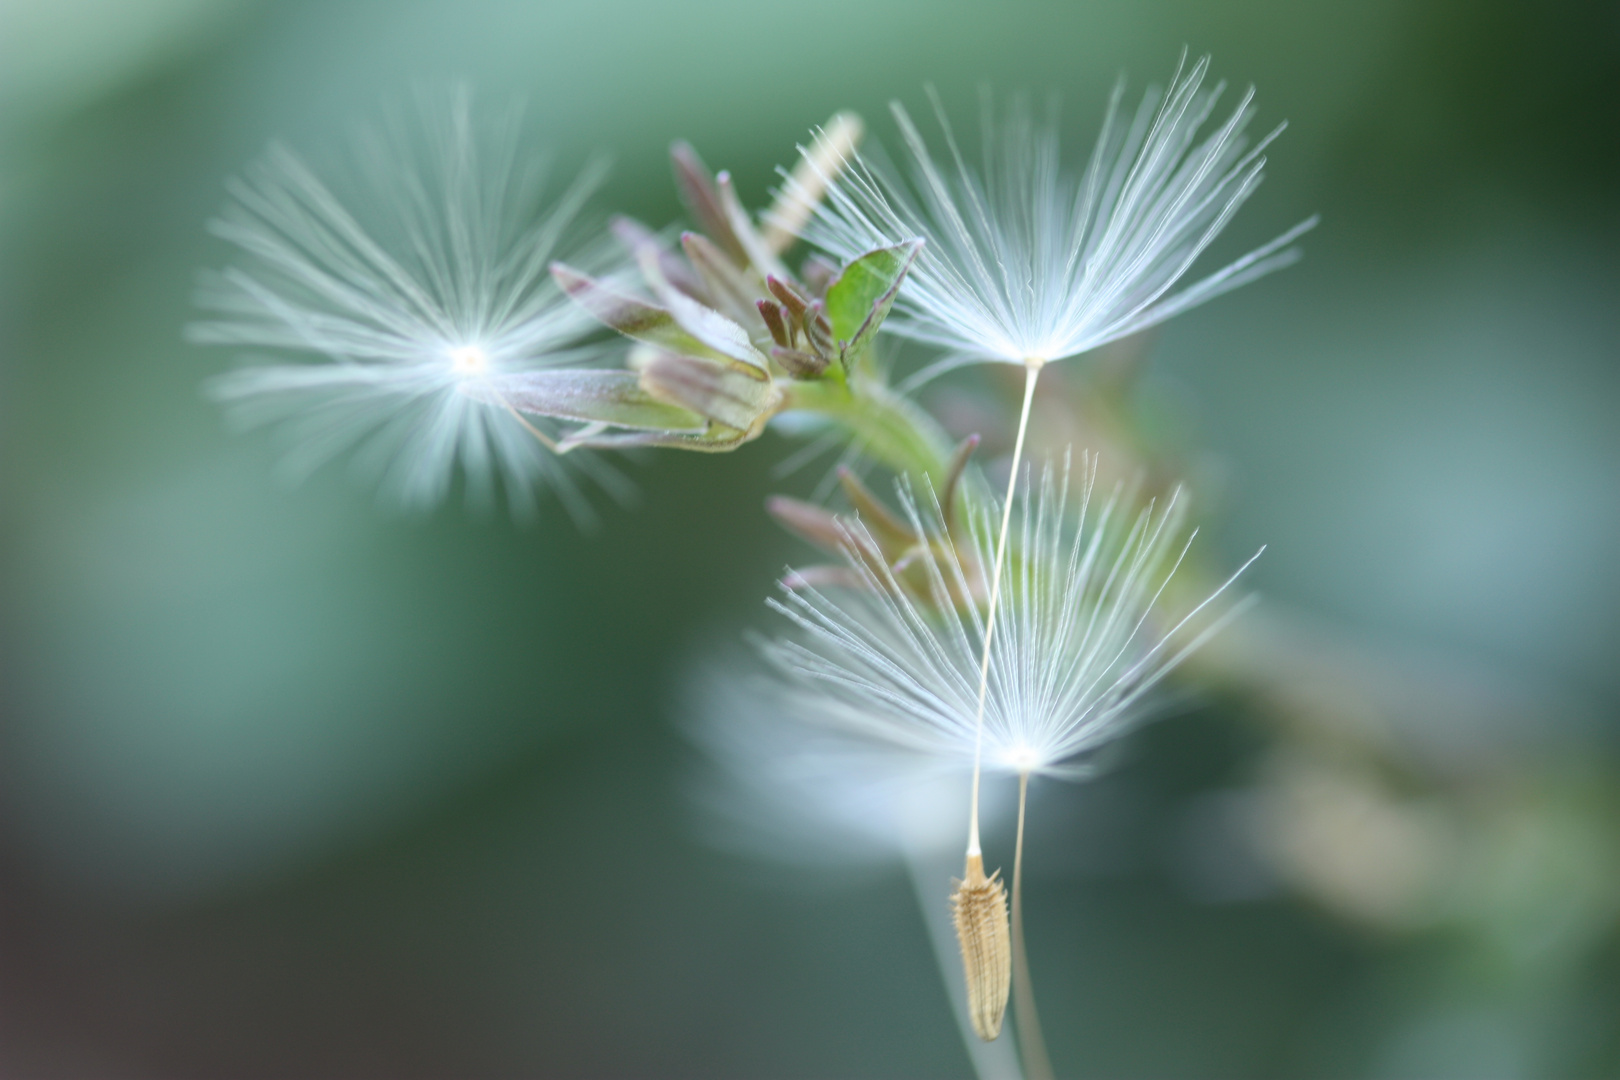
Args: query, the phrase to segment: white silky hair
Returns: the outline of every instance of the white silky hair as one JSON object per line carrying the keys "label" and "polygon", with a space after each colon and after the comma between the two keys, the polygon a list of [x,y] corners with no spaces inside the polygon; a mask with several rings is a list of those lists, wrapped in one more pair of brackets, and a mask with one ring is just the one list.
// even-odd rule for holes
{"label": "white silky hair", "polygon": [[[1087,774],[1084,758],[1145,716],[1145,699],[1153,688],[1242,608],[1239,603],[1209,621],[1200,617],[1253,561],[1253,557],[1186,615],[1169,625],[1160,604],[1196,533],[1182,534],[1185,501],[1180,492],[1129,515],[1129,497],[1119,488],[1097,507],[1095,458],[1082,457],[1076,484],[1068,460],[1046,467],[1015,508],[996,631],[992,642],[982,735],[983,767],[1005,773],[1036,773],[1074,778]],[[789,589],[770,605],[795,623],[801,634],[768,643],[765,654],[796,684],[819,695],[819,721],[842,732],[971,765],[978,749],[978,697],[984,620],[973,583],[992,562],[999,508],[986,504],[968,515],[967,556],[957,549],[932,498],[923,510],[903,485],[900,500],[914,528],[929,540],[907,559],[925,582],[917,592],[886,564],[871,533],[859,521],[846,527],[847,560],[861,586],[845,590]]]}
{"label": "white silky hair", "polygon": [[1116,85],[1091,157],[1080,176],[1064,170],[1054,122],[1037,125],[1025,107],[1016,104],[998,127],[985,100],[981,168],[966,160],[937,98],[929,89],[948,149],[948,160],[937,160],[902,104],[891,105],[911,159],[909,181],[879,155],[857,158],[836,177],[823,176],[828,194],[803,232],[809,242],[843,259],[919,236],[926,241],[902,287],[889,330],[947,351],[939,369],[988,360],[1016,363],[1065,359],[1160,322],[1298,259],[1299,251],[1287,246],[1316,223],[1315,217],[1178,292],[1170,292],[1262,181],[1266,146],[1283,130],[1282,124],[1251,146],[1244,132],[1254,114],[1252,88],[1244,94],[1228,118],[1199,142],[1199,132],[1213,113],[1225,84],[1203,89],[1208,56],[1187,67],[1185,53],[1166,92],[1150,89],[1132,118],[1122,108],[1123,82]]}
{"label": "white silky hair", "polygon": [[853,730],[826,722],[827,699],[814,688],[786,682],[743,656],[697,663],[683,685],[683,727],[689,739],[704,752],[705,766],[690,786],[709,839],[717,845],[784,864],[815,865],[887,865],[908,851],[955,851],[961,840],[960,822],[966,818],[968,765],[862,737]]}
{"label": "white silky hair", "polygon": [[[359,470],[380,478],[383,498],[410,508],[429,508],[447,496],[459,461],[470,501],[489,502],[499,476],[511,512],[524,517],[535,511],[538,491],[552,488],[574,517],[588,519],[592,511],[570,470],[483,386],[491,377],[590,359],[594,351],[579,346],[596,324],[555,285],[547,269],[603,170],[595,163],[547,205],[543,161],[519,153],[520,111],[487,116],[462,90],[421,96],[414,114],[357,138],[355,194],[343,201],[295,154],[278,144],[228,188],[232,200],[210,229],[245,254],[243,262],[205,280],[198,301],[218,316],[187,328],[190,340],[307,356],[300,362],[256,363],[215,379],[208,388],[242,425],[275,424],[286,451],[282,468],[296,480],[350,449]],[[586,453],[567,458],[610,489],[625,481]]]}

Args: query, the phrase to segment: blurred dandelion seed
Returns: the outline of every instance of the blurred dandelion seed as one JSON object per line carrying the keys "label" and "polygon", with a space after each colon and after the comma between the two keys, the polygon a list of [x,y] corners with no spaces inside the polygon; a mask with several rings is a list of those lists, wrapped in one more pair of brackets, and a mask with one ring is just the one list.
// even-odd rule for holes
{"label": "blurred dandelion seed", "polygon": [[460,378],[474,378],[486,374],[490,367],[488,355],[480,346],[470,345],[450,349],[448,355],[452,373]]}
{"label": "blurred dandelion seed", "polygon": [[558,457],[553,437],[506,405],[499,383],[502,376],[594,359],[598,350],[581,345],[596,326],[554,283],[547,269],[604,168],[595,162],[548,205],[543,162],[519,152],[520,110],[487,116],[462,90],[438,99],[424,96],[414,117],[362,135],[357,146],[359,192],[345,202],[293,153],[277,145],[229,187],[231,202],[211,230],[241,250],[243,262],[205,280],[198,301],[219,316],[187,328],[192,341],[302,354],[314,360],[253,365],[215,379],[209,389],[243,425],[275,424],[287,450],[283,467],[295,480],[350,450],[359,469],[381,477],[382,496],[410,508],[430,508],[448,494],[459,462],[470,501],[489,502],[499,477],[508,507],[519,517],[533,514],[539,489],[553,489],[574,518],[588,523],[593,513],[573,474],[580,471],[616,495],[626,494],[623,477],[585,451]]}

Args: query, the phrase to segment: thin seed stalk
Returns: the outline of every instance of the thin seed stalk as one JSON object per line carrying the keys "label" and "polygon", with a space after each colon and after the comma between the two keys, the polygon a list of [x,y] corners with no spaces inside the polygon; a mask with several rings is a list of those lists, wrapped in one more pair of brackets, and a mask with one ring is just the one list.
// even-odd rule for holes
{"label": "thin seed stalk", "polygon": [[[984,874],[979,823],[983,730],[990,654],[999,606],[1000,587],[1013,502],[1041,360],[1030,358],[995,554],[980,669],[969,837],[963,880],[952,890],[951,903],[964,964],[970,1015],[975,1032],[987,1042],[998,1037],[1009,994],[1016,982],[1019,1043],[1031,1080],[1045,1080],[1053,1076],[1040,1033],[1022,935],[1021,890],[1022,841],[1027,773],[1021,779],[1011,935],[1009,931],[1007,895],[996,874]],[[950,466],[948,445],[934,420],[907,399],[877,384],[863,385],[858,393],[840,379],[794,384],[784,407],[818,413],[845,427],[868,454],[892,468],[940,482]]]}
{"label": "thin seed stalk", "polygon": [[[979,811],[983,732],[989,665],[1012,502],[1040,363],[1032,360],[1027,366],[1027,378],[992,577],[979,683],[969,837],[964,878],[952,893],[952,908],[958,913],[957,926],[975,1030],[986,1042],[998,1037],[1010,987],[1011,949],[986,949],[986,941],[1008,941],[1007,908],[1000,882],[984,878],[979,823]],[[989,896],[976,903],[971,893],[973,884],[994,885],[993,902]],[[965,920],[960,913],[969,908],[977,912],[977,920]]]}
{"label": "thin seed stalk", "polygon": [[1027,794],[1029,775],[1027,771],[1020,774],[1019,799],[1011,907],[1012,985],[1019,1050],[1027,1080],[1053,1080],[1054,1076],[1039,1022],[1025,944],[1021,897],[1021,875]]}
{"label": "thin seed stalk", "polygon": [[998,537],[989,599],[978,692],[975,748],[970,815],[970,829],[967,853],[970,857],[981,852],[979,821],[980,789],[984,717],[988,684],[988,668],[999,603],[1000,584],[1013,501],[1033,397],[1042,361],[1031,357],[1026,363],[1026,382]]}

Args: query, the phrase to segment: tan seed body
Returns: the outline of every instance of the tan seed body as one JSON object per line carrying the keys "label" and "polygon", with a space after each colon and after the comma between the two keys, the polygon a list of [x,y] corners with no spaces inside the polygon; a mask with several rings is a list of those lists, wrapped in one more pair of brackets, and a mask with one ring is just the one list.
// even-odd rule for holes
{"label": "tan seed body", "polygon": [[975,1032],[986,1041],[994,1040],[1000,1032],[1009,994],[1011,957],[1006,893],[998,871],[987,878],[983,871],[982,855],[975,854],[967,856],[965,878],[958,883],[950,899],[964,964],[969,1014]]}

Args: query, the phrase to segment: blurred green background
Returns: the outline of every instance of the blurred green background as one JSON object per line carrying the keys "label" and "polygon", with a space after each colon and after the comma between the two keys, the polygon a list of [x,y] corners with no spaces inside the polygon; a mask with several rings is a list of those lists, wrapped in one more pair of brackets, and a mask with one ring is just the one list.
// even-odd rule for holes
{"label": "blurred green background", "polygon": [[[1185,413],[1221,492],[1213,551],[1226,560],[1270,543],[1252,578],[1278,631],[1263,660],[1293,676],[1265,705],[1231,694],[1144,730],[1101,782],[1038,790],[1029,920],[1045,1019],[1060,1074],[1119,1077],[1620,1076],[1620,663],[1620,137],[1620,9],[1613,3],[1396,2],[761,3],[139,0],[0,0],[0,1075],[22,1077],[967,1076],[969,1069],[903,872],[772,868],[711,845],[689,797],[696,756],[677,733],[684,671],[763,616],[759,603],[796,546],[761,513],[764,495],[814,481],[771,477],[790,444],[771,434],[731,456],[654,455],[628,468],[645,495],[586,536],[557,512],[532,528],[448,506],[425,520],[391,516],[337,467],[295,491],[276,486],[267,438],[231,436],[198,385],[230,357],[180,343],[196,272],[229,257],[204,231],[231,176],[276,137],[320,160],[416,84],[464,79],[487,97],[523,96],[537,137],[567,170],[603,149],[617,164],[599,204],[661,224],[679,216],[664,152],[685,136],[756,205],[809,127],[847,106],[893,146],[884,103],[931,82],[965,111],[978,84],[1063,95],[1071,149],[1088,145],[1112,80],[1164,81],[1182,45],[1214,53],[1216,75],[1260,86],[1261,127],[1288,118],[1264,187],[1221,241],[1231,256],[1320,211],[1303,264],[1175,321],[1154,342],[1154,379]],[[1307,826],[1255,849],[1230,822],[1276,807]]]}

